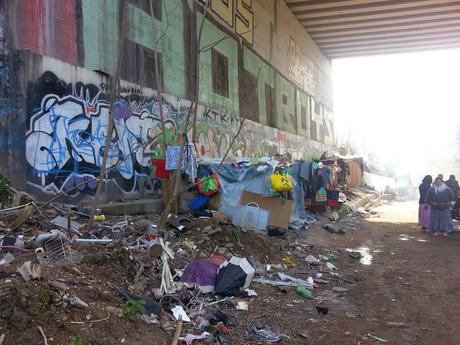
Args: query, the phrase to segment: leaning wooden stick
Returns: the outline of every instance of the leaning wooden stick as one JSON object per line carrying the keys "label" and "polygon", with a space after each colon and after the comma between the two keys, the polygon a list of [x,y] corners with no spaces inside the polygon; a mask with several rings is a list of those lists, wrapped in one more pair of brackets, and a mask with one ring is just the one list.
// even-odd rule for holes
{"label": "leaning wooden stick", "polygon": [[182,315],[179,315],[178,319],[178,323],[177,325],[175,334],[172,342],[171,345],[177,345],[181,332],[182,328]]}

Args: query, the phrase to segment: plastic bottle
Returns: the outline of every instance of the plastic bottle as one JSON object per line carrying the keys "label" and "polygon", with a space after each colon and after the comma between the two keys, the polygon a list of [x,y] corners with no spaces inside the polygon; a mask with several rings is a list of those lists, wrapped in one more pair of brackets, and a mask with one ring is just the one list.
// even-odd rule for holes
{"label": "plastic bottle", "polygon": [[24,248],[24,236],[22,235],[18,235],[16,239],[15,246],[16,247],[20,248]]}
{"label": "plastic bottle", "polygon": [[308,300],[313,299],[313,298],[312,294],[308,290],[303,287],[300,286],[296,288],[296,290],[297,294],[303,298],[303,299]]}

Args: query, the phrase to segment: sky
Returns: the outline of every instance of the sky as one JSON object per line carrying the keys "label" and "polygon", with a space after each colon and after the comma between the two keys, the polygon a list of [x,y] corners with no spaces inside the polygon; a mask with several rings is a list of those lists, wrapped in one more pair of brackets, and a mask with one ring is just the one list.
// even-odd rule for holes
{"label": "sky", "polygon": [[384,163],[393,167],[397,174],[410,174],[417,177],[422,175],[442,173],[447,174],[453,173],[451,167],[446,167],[445,163],[460,159],[460,50],[451,50],[341,59],[333,60],[334,110],[334,121],[338,143],[351,141],[362,155],[369,158],[374,157],[380,163]]}

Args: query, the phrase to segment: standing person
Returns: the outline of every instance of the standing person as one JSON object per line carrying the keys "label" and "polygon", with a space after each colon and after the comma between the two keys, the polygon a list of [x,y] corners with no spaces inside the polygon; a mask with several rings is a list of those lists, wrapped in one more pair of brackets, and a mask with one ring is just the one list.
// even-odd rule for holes
{"label": "standing person", "polygon": [[444,183],[452,190],[452,191],[454,195],[454,199],[455,201],[458,197],[460,191],[460,187],[458,181],[456,180],[454,175],[450,175],[449,179]]}
{"label": "standing person", "polygon": [[426,204],[425,203],[426,196],[428,191],[431,187],[432,179],[432,175],[426,175],[423,179],[419,187],[419,195],[420,193],[419,203],[418,224],[421,226],[422,230],[430,230],[430,218],[431,212],[430,205]]}
{"label": "standing person", "polygon": [[459,198],[460,188],[458,181],[456,180],[454,175],[450,175],[449,179],[445,182],[448,187],[452,190],[454,197],[454,204],[451,213],[452,218],[459,218],[460,212],[460,202]]}
{"label": "standing person", "polygon": [[449,232],[453,230],[452,218],[449,209],[454,197],[450,188],[443,182],[442,178],[438,176],[432,186],[428,191],[426,196],[425,203],[431,206],[431,215],[430,228],[434,236],[437,237],[442,235],[447,236]]}

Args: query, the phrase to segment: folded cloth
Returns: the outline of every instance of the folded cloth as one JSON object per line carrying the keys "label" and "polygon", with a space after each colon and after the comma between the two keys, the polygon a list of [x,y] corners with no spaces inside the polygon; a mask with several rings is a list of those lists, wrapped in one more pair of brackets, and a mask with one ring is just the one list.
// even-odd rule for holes
{"label": "folded cloth", "polygon": [[170,173],[165,169],[166,161],[164,160],[154,160],[153,163],[155,167],[155,177],[161,179],[168,179],[170,175]]}

